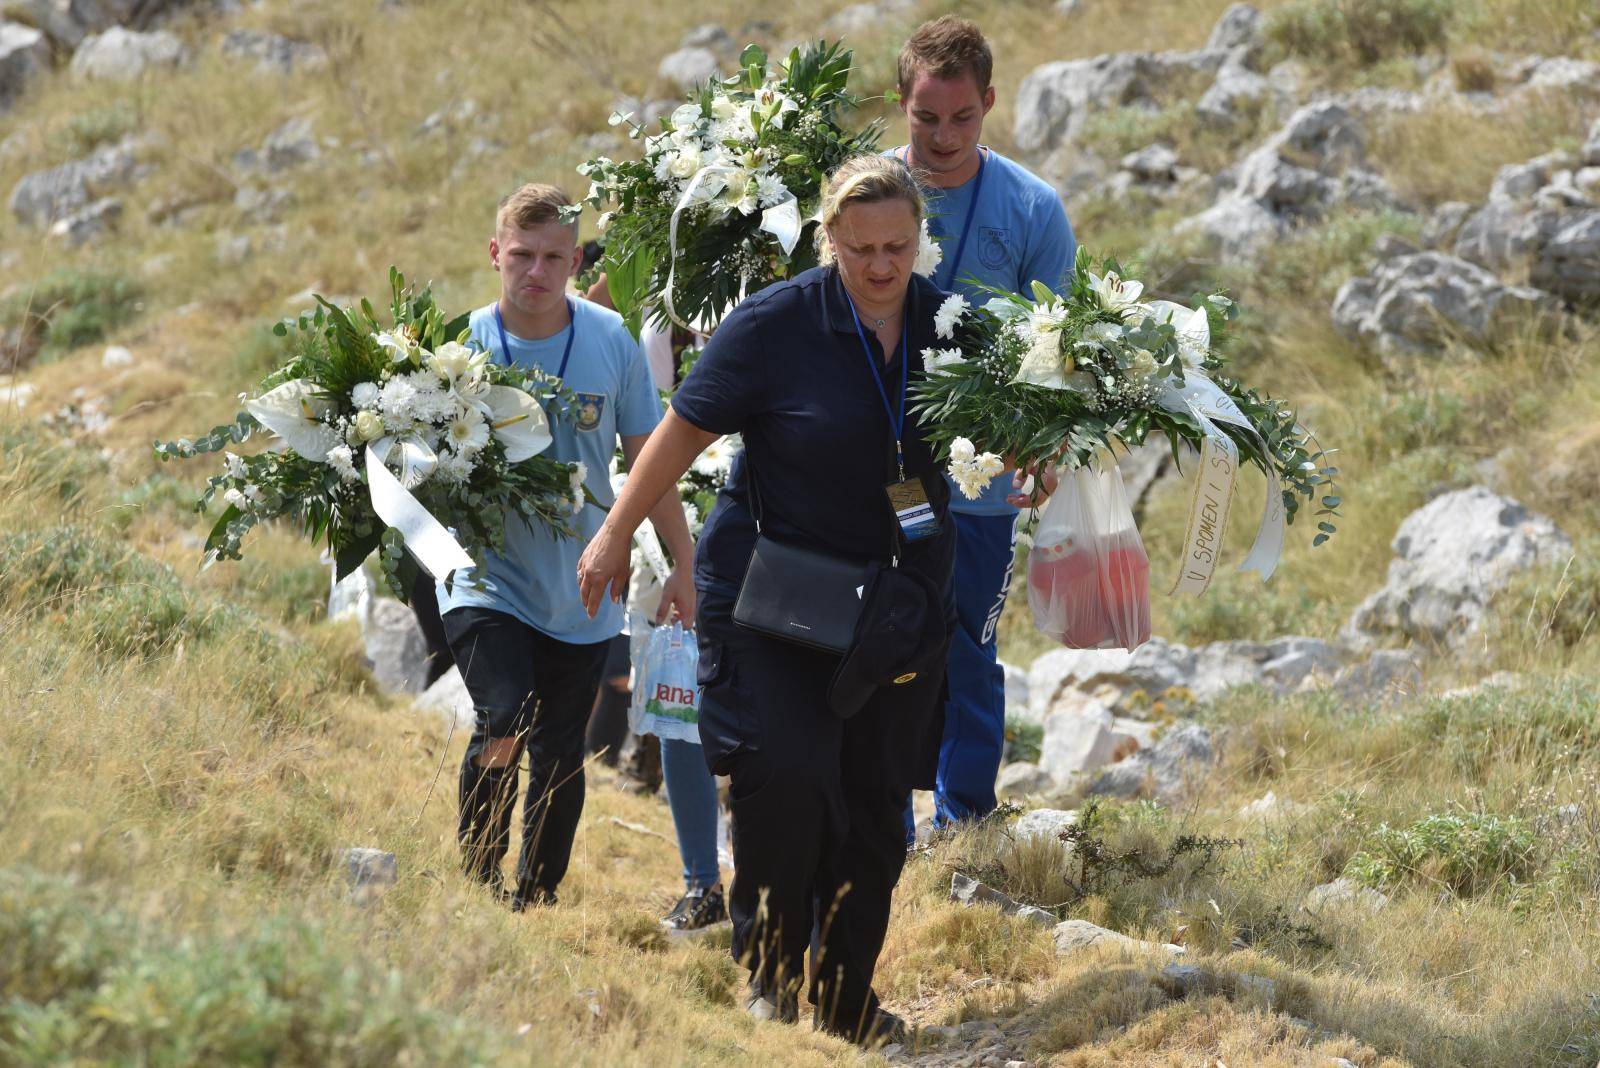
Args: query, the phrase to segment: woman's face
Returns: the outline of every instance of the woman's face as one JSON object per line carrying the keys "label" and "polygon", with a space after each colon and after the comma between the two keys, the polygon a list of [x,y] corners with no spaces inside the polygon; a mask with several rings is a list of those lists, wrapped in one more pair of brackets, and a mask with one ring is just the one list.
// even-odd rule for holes
{"label": "woman's face", "polygon": [[871,203],[853,203],[841,211],[827,231],[841,277],[848,291],[857,298],[878,306],[897,304],[903,299],[915,264],[919,246],[920,222],[911,204],[901,198]]}

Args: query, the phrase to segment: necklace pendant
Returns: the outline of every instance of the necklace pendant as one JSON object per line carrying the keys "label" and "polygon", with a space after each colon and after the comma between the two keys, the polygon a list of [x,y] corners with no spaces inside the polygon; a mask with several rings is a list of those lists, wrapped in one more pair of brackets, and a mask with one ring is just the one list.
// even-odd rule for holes
{"label": "necklace pendant", "polygon": [[880,319],[875,319],[875,325],[877,329],[883,329],[886,324],[886,319]]}

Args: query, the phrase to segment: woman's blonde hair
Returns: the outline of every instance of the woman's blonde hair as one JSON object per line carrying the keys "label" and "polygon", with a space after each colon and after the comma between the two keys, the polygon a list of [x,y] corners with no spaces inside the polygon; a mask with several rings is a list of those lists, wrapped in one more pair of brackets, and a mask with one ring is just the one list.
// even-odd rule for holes
{"label": "woman's blonde hair", "polygon": [[894,157],[874,154],[861,154],[845,160],[829,176],[824,187],[819,215],[822,225],[818,227],[816,237],[819,260],[822,264],[832,263],[835,255],[826,231],[849,205],[877,203],[892,200],[903,200],[911,207],[918,222],[923,219],[925,208],[922,192],[917,180],[905,163]]}

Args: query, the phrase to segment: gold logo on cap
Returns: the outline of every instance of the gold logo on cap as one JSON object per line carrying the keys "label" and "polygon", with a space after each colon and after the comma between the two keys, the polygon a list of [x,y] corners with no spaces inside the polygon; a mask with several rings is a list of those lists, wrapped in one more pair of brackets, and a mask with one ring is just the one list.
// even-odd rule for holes
{"label": "gold logo on cap", "polygon": [[893,685],[899,685],[907,683],[917,678],[918,672],[909,672],[893,680]]}

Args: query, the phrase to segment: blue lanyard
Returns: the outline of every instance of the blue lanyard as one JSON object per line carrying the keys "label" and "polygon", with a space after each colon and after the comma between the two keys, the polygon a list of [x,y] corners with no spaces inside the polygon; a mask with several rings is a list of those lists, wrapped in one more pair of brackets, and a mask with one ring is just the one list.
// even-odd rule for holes
{"label": "blue lanyard", "polygon": [[[981,193],[985,164],[985,158],[981,145],[978,151],[979,166],[974,181],[974,189],[953,258],[949,261],[949,268],[944,281],[939,287],[948,292],[953,291],[958,269],[962,260]],[[909,158],[909,147],[906,154]]]}
{"label": "blue lanyard", "polygon": [[878,365],[878,360],[866,338],[863,326],[852,299],[850,301],[853,318],[862,347],[889,420],[895,440],[896,452],[900,481],[905,482],[903,439],[908,364],[909,360],[909,313],[903,309],[902,316],[903,337],[900,350],[902,366],[899,387],[899,407],[898,416],[892,407]]}
{"label": "blue lanyard", "polygon": [[[566,300],[569,316],[569,330],[561,362],[556,377],[564,381],[576,334],[576,314],[573,300],[569,296]],[[505,363],[508,367],[512,365],[512,361],[499,303],[497,301],[494,309],[496,322]]]}

